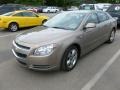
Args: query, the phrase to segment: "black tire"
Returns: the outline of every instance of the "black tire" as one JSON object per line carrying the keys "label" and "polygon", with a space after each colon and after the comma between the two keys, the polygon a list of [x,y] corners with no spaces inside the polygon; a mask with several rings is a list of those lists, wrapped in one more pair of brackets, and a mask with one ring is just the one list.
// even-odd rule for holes
{"label": "black tire", "polygon": [[[76,46],[72,46],[68,48],[65,52],[62,59],[62,62],[61,62],[61,70],[63,70],[63,71],[71,71],[76,65],[77,64],[78,58],[79,57],[79,52]],[[74,57],[76,59],[76,61],[73,61],[73,57],[70,56],[70,54],[72,51],[75,50],[75,52],[76,54],[74,55]],[[74,63],[74,65],[72,65],[72,63]],[[72,55],[72,54],[71,54]],[[72,60],[71,60],[72,59]],[[71,64],[71,65],[70,64]],[[72,66],[71,65],[72,65]]]}
{"label": "black tire", "polygon": [[46,19],[42,21],[42,26],[47,20]]}
{"label": "black tire", "polygon": [[107,42],[110,43],[114,42],[115,38],[115,33],[116,33],[114,29],[113,29],[110,34],[109,38]]}
{"label": "black tire", "polygon": [[17,23],[10,23],[8,27],[9,31],[14,32],[18,31],[19,27]]}

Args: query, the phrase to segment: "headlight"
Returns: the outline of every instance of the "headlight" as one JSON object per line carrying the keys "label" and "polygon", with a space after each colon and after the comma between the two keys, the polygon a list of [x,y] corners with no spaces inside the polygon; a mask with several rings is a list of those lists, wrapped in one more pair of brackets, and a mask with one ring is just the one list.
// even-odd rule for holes
{"label": "headlight", "polygon": [[48,44],[50,45],[45,45],[38,48],[34,51],[34,55],[37,56],[41,56],[50,55],[52,53],[55,46],[55,44]]}

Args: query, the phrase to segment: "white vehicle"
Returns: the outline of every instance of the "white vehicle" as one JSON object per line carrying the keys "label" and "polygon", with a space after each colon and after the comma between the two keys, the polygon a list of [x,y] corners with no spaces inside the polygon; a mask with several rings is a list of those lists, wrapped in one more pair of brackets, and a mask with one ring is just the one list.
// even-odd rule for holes
{"label": "white vehicle", "polygon": [[60,11],[61,10],[57,7],[46,7],[48,8],[44,8],[43,11],[45,13],[56,13]]}
{"label": "white vehicle", "polygon": [[80,5],[80,10],[100,10],[100,8],[95,4],[84,4]]}
{"label": "white vehicle", "polygon": [[80,5],[80,9],[89,10],[100,10],[105,11],[112,5],[108,3],[98,3],[96,4],[84,4]]}
{"label": "white vehicle", "polygon": [[99,4],[95,4],[93,5],[97,6],[99,10],[105,11],[113,4],[107,3],[97,3]]}
{"label": "white vehicle", "polygon": [[79,10],[79,8],[75,6],[72,6],[66,10],[70,11],[74,11]]}

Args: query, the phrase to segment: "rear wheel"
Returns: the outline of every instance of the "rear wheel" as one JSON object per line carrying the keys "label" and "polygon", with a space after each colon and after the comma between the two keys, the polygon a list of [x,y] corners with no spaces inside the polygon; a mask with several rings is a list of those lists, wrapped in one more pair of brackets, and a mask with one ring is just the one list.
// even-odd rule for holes
{"label": "rear wheel", "polygon": [[57,13],[57,10],[54,12]]}
{"label": "rear wheel", "polygon": [[78,50],[76,46],[72,46],[68,48],[65,52],[62,59],[61,68],[63,71],[69,71],[73,69],[75,67],[78,60],[78,56],[79,56]]}
{"label": "rear wheel", "polygon": [[16,32],[19,28],[17,23],[10,23],[8,28],[10,32],[11,31],[12,32]]}
{"label": "rear wheel", "polygon": [[114,41],[115,37],[115,30],[112,30],[110,34],[109,38],[110,39],[106,42],[111,43]]}

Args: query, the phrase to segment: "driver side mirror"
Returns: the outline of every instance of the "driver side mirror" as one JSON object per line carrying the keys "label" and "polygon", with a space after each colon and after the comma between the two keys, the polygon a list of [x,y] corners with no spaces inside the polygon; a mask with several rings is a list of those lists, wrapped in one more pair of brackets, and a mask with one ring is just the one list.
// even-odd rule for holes
{"label": "driver side mirror", "polygon": [[85,25],[87,26],[83,27],[86,29],[91,28],[95,28],[96,26],[96,24],[94,23],[89,23]]}

